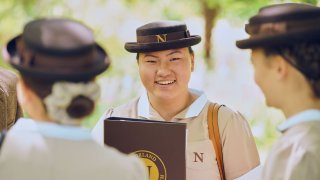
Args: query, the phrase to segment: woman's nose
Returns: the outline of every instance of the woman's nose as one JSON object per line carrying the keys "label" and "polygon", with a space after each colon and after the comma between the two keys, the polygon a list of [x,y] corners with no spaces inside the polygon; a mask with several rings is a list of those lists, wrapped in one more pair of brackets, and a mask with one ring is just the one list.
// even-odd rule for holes
{"label": "woman's nose", "polygon": [[157,75],[159,76],[163,76],[161,77],[169,75],[171,72],[170,66],[166,63],[161,63],[158,68],[157,71]]}

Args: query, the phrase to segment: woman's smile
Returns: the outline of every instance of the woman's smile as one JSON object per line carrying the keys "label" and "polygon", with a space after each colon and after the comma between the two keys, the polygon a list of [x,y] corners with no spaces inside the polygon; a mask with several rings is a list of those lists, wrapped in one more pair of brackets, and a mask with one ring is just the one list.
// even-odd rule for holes
{"label": "woman's smile", "polygon": [[157,84],[160,85],[170,85],[176,83],[176,80],[159,80],[154,82]]}

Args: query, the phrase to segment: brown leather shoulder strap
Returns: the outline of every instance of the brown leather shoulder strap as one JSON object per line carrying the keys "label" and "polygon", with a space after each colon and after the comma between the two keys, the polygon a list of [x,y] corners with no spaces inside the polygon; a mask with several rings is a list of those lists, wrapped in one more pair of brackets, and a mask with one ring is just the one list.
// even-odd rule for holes
{"label": "brown leather shoulder strap", "polygon": [[219,130],[218,123],[218,111],[221,106],[224,106],[216,103],[211,103],[209,104],[208,115],[208,124],[209,136],[213,144],[215,150],[217,162],[221,179],[221,180],[225,180],[226,179],[225,176],[224,167],[222,150],[221,145]]}

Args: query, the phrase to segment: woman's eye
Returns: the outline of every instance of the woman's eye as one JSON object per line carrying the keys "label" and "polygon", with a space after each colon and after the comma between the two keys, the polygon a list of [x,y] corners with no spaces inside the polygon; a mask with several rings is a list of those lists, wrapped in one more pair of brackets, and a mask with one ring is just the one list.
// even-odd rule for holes
{"label": "woman's eye", "polygon": [[182,59],[180,58],[171,58],[170,61],[176,61]]}
{"label": "woman's eye", "polygon": [[147,60],[144,62],[151,63],[156,63],[156,60]]}

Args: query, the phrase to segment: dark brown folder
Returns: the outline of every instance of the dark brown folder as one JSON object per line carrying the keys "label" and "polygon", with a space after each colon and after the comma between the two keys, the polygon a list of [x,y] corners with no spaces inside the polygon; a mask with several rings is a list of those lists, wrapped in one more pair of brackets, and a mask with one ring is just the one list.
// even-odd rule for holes
{"label": "dark brown folder", "polygon": [[145,162],[147,170],[149,174],[150,180],[186,180],[186,123],[181,123],[167,122],[147,120],[127,118],[117,117],[110,117],[104,121],[104,140],[105,144],[112,146],[125,153],[135,153]]}

